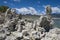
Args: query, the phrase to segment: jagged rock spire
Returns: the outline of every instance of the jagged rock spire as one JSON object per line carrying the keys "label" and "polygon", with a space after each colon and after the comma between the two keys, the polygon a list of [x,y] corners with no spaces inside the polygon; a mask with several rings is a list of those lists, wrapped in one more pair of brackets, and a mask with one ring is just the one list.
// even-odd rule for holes
{"label": "jagged rock spire", "polygon": [[46,8],[46,16],[49,18],[47,19],[51,19],[53,17],[51,16],[52,10],[50,5],[47,5]]}
{"label": "jagged rock spire", "polygon": [[52,10],[50,5],[47,5],[46,8],[46,14],[49,15],[52,13]]}

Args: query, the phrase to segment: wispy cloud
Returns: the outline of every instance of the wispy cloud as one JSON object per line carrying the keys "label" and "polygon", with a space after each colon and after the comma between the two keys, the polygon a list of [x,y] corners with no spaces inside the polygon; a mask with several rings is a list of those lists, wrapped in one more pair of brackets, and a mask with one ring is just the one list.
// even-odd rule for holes
{"label": "wispy cloud", "polygon": [[60,13],[60,8],[56,7],[52,7],[52,13]]}
{"label": "wispy cloud", "polygon": [[15,2],[20,2],[22,0],[12,0]]}
{"label": "wispy cloud", "polygon": [[19,8],[21,9],[18,8],[14,8],[19,12],[17,13],[26,14],[37,14],[38,12],[34,9],[36,8],[30,7],[27,8],[23,7],[25,8]]}
{"label": "wispy cloud", "polygon": [[6,1],[2,1],[6,4],[8,2]]}

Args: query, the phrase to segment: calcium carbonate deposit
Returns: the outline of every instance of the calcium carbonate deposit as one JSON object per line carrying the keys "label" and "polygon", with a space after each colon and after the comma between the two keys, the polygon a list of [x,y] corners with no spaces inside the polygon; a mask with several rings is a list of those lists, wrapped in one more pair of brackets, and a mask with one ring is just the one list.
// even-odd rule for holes
{"label": "calcium carbonate deposit", "polygon": [[[7,10],[4,16],[0,15],[0,40],[60,40],[60,29],[58,28],[54,28],[53,25],[53,21],[49,14],[47,15],[49,16],[45,15],[47,16],[41,15],[41,16],[38,20],[34,21],[31,21],[31,22],[25,19],[21,19],[20,16],[11,11],[10,15],[8,12],[10,9],[7,9]],[[12,10],[12,9],[11,8],[11,10]]]}

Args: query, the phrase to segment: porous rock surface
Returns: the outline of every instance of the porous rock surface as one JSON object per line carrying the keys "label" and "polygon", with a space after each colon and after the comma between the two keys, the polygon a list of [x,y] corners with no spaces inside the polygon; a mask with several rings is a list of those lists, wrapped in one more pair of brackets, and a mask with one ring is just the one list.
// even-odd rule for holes
{"label": "porous rock surface", "polygon": [[[48,19],[48,17],[46,16],[41,16],[38,20],[31,22],[30,22],[27,20],[23,19],[19,19],[19,16],[14,15],[16,17],[8,18],[8,16],[7,15],[9,14],[6,15],[7,17],[4,18],[6,19],[0,20],[1,21],[0,24],[0,40],[60,40],[60,29],[58,28],[53,28],[52,24],[53,25],[52,21],[53,23],[53,20],[52,19]],[[1,14],[0,17],[1,18],[2,18]],[[12,15],[14,14],[10,14]],[[3,20],[4,20],[4,21],[3,22]]]}

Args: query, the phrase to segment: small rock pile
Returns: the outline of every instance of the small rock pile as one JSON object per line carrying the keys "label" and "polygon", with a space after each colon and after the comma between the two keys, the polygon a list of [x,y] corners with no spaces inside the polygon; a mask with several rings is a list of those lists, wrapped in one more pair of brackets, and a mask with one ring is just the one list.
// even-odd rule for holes
{"label": "small rock pile", "polygon": [[55,28],[51,30],[47,33],[46,33],[45,37],[40,40],[60,40],[60,29],[59,28]]}
{"label": "small rock pile", "polygon": [[19,19],[15,18],[14,20],[14,18],[9,20],[7,18],[7,21],[5,22],[6,23],[0,24],[0,40],[39,40],[45,35],[44,31],[45,33],[45,29],[42,27],[37,27],[37,24],[36,26],[34,22],[30,22],[26,21],[23,19]]}

